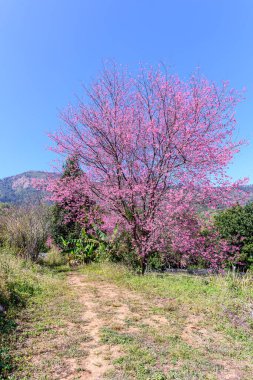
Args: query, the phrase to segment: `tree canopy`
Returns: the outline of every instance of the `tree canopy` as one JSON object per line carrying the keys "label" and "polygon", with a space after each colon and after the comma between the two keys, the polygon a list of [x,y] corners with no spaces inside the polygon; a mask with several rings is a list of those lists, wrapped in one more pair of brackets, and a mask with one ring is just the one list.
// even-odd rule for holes
{"label": "tree canopy", "polygon": [[[198,237],[201,221],[198,215],[200,209],[208,209],[223,205],[232,205],[235,201],[238,184],[231,184],[226,174],[226,167],[243,142],[234,142],[233,135],[236,125],[234,114],[240,95],[235,90],[230,90],[227,83],[218,86],[198,74],[191,76],[186,82],[162,69],[141,69],[135,76],[126,70],[113,65],[104,69],[100,77],[90,88],[86,89],[86,99],[75,106],[70,106],[62,115],[63,124],[61,129],[50,137],[56,142],[55,152],[69,156],[77,155],[84,174],[65,182],[64,187],[54,185],[53,190],[55,200],[64,194],[69,198],[81,193],[98,204],[104,229],[111,233],[116,225],[130,234],[133,243],[141,259],[144,272],[147,258],[152,251],[166,250],[169,243],[174,250],[193,254],[199,250]],[[72,206],[79,213],[80,220],[85,220],[82,205],[83,200],[80,196]],[[90,217],[96,219],[96,212],[90,212]],[[205,244],[202,244],[203,255],[205,255]]]}

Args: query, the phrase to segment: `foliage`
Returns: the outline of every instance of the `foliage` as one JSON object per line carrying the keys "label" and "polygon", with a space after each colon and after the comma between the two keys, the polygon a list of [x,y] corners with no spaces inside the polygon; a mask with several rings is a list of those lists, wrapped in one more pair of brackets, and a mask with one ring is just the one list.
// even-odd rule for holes
{"label": "foliage", "polygon": [[0,220],[0,239],[2,244],[10,249],[20,256],[27,259],[37,260],[39,252],[45,248],[45,244],[50,228],[49,210],[47,205],[42,204],[38,206],[15,206],[10,208],[1,215]]}
{"label": "foliage", "polygon": [[73,220],[69,221],[66,221],[66,211],[60,205],[56,204],[51,207],[51,219],[50,234],[56,245],[63,249],[64,249],[63,240],[69,241],[70,240],[75,239],[79,237],[81,232],[81,227],[79,223]]}
{"label": "foliage", "polygon": [[[102,258],[104,261],[108,261],[114,263],[120,263],[138,272],[139,272],[140,268],[140,258],[135,250],[131,239],[131,235],[125,231],[119,233],[118,229],[116,228],[110,239],[108,247],[105,254]],[[167,250],[166,254],[159,252],[153,252],[149,254],[147,265],[147,270],[156,270],[161,271],[169,266],[169,260],[176,255],[170,255]]]}
{"label": "foliage", "polygon": [[66,264],[66,259],[62,253],[56,245],[53,245],[50,249],[46,254],[45,258],[43,259],[43,263],[50,267],[55,267]]}
{"label": "foliage", "polygon": [[8,203],[1,203],[0,201],[0,215],[1,215],[6,212],[6,210],[10,208],[12,206]]}
{"label": "foliage", "polygon": [[73,155],[69,157],[68,157],[66,161],[63,166],[63,173],[61,178],[67,178],[72,177],[76,178],[82,175],[83,172],[82,171],[80,167],[78,159],[78,155]]}
{"label": "foliage", "polygon": [[[63,167],[63,172],[61,177],[56,181],[50,182],[52,195],[50,199],[55,201],[55,204],[52,208],[52,212],[51,235],[54,241],[68,256],[69,263],[88,263],[96,259],[98,254],[101,254],[105,249],[106,245],[105,241],[107,237],[97,227],[93,228],[89,221],[92,210],[96,204],[90,200],[81,187],[71,188],[73,183],[77,183],[82,178],[83,172],[80,167],[78,155],[74,154],[68,157]],[[57,187],[57,192],[54,187],[55,183]],[[67,189],[73,188],[70,193]],[[85,232],[89,229],[89,233]],[[82,216],[80,219],[80,212]]]}
{"label": "foliage", "polygon": [[139,258],[132,244],[131,237],[129,233],[125,231],[119,232],[117,227],[115,228],[111,236],[109,248],[106,253],[105,259],[113,263],[121,263],[129,267],[136,269],[138,268],[140,263]]}
{"label": "foliage", "polygon": [[13,305],[23,305],[30,296],[36,291],[40,290],[40,279],[43,279],[43,273],[38,269],[40,268],[31,262],[31,261],[18,258],[11,254],[6,252],[6,249],[0,251],[0,290],[1,288],[0,297],[0,303],[7,308]]}
{"label": "foliage", "polygon": [[[71,185],[73,181],[77,181],[81,177],[83,173],[79,165],[78,157],[76,154],[68,157],[63,167],[63,172],[61,177],[56,181],[58,190],[57,197],[50,197],[56,203],[52,208],[52,214],[51,235],[57,245],[63,249],[64,248],[63,241],[70,241],[74,239],[79,239],[81,234],[82,226],[81,220],[79,218],[80,212],[86,215],[86,221],[88,222],[91,204],[88,197],[83,193],[82,189],[77,189],[70,194],[67,190]],[[55,195],[54,189],[52,187],[51,190]]]}
{"label": "foliage", "polygon": [[[239,93],[229,89],[227,83],[217,86],[199,75],[194,75],[186,82],[160,69],[143,69],[135,76],[114,66],[105,69],[98,81],[87,90],[88,102],[72,106],[63,114],[64,127],[52,136],[57,152],[69,156],[78,156],[79,162],[85,173],[70,180],[63,179],[49,184],[53,200],[61,200],[61,205],[85,223],[94,224],[99,220],[108,234],[112,234],[116,224],[121,231],[129,233],[132,245],[140,258],[143,274],[146,268],[148,258],[152,252],[165,252],[169,241],[174,252],[199,252],[199,245],[195,245],[200,226],[198,215],[200,209],[208,209],[231,204],[235,199],[239,183],[231,185],[226,174],[226,167],[242,143],[233,141],[233,134],[236,124],[234,109],[240,99]],[[83,208],[85,196],[97,206],[89,207],[87,223],[87,209]],[[201,254],[205,257],[205,250],[201,250]],[[226,257],[227,250],[221,254]],[[210,263],[217,263],[213,258]],[[64,207],[64,199],[68,203]]]}
{"label": "foliage", "polygon": [[44,291],[47,286],[51,283],[51,276],[43,269],[29,261],[18,258],[8,253],[4,250],[0,250],[0,255],[0,317],[0,379],[8,379],[8,374],[13,368],[13,363],[9,348],[9,340],[16,327],[15,318],[18,309],[25,306],[31,297],[39,293]]}
{"label": "foliage", "polygon": [[62,244],[64,252],[68,255],[68,260],[70,264],[73,262],[87,264],[93,261],[98,260],[103,256],[107,247],[106,236],[103,232],[97,230],[97,238],[90,235],[83,229],[81,232],[80,237],[72,239],[66,240],[62,238]]}
{"label": "foliage", "polygon": [[253,265],[253,203],[249,203],[244,206],[238,204],[233,207],[220,212],[215,215],[215,224],[221,236],[229,241],[238,248],[240,254],[238,259],[239,265],[243,266],[246,269]]}

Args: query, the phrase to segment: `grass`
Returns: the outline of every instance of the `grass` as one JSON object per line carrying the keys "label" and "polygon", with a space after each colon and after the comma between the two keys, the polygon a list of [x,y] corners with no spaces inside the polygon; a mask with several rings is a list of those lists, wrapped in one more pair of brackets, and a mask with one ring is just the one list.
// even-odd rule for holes
{"label": "grass", "polygon": [[[202,277],[178,274],[168,274],[160,275],[148,274],[144,276],[137,276],[123,267],[106,264],[94,264],[81,269],[93,283],[105,282],[112,283],[123,289],[128,289],[133,294],[139,294],[141,301],[131,301],[128,305],[133,316],[126,321],[123,329],[116,331],[107,327],[101,331],[101,340],[115,346],[120,346],[123,355],[114,362],[114,369],[108,374],[108,378],[135,379],[139,380],[150,379],[192,379],[214,379],[235,378],[249,380],[253,369],[253,286],[253,276],[237,277],[233,275]],[[130,334],[133,327],[134,333]]]}
{"label": "grass", "polygon": [[95,371],[101,365],[106,379],[139,380],[217,380],[231,379],[250,380],[253,372],[253,281],[252,277],[220,276],[201,277],[179,274],[166,274],[138,276],[122,266],[109,264],[93,264],[79,269],[79,273],[71,273],[66,282],[66,273],[69,269],[62,265],[54,253],[49,268],[25,262],[5,253],[0,253],[0,303],[6,310],[1,319],[0,379],[19,380],[48,380],[66,378],[79,379],[87,370]]}
{"label": "grass", "polygon": [[234,319],[234,324],[238,317],[238,328],[240,328],[239,321],[241,316],[244,322],[241,319],[241,326],[244,330],[247,327],[252,328],[253,294],[253,275],[241,277],[242,278],[233,275],[202,277],[190,275],[178,274],[148,274],[144,276],[139,276],[132,273],[125,268],[120,266],[115,266],[108,264],[93,264],[82,269],[82,272],[87,274],[94,279],[99,278],[113,282],[119,286],[123,286],[139,293],[143,293],[149,297],[159,297],[163,298],[164,304],[158,311],[159,313],[167,308],[171,310],[184,306],[188,310],[192,312],[202,312],[217,317],[221,314],[232,321],[233,317],[232,313],[235,312]]}
{"label": "grass", "polygon": [[[56,269],[52,270],[18,258],[1,250],[0,255],[0,303],[4,311],[0,315],[0,379],[21,379],[36,378],[32,375],[35,370],[30,361],[30,357],[34,355],[37,348],[34,344],[36,340],[39,341],[43,336],[44,344],[47,344],[45,336],[53,336],[64,324],[63,317],[74,309],[73,302],[69,297],[66,287],[63,273],[58,275]],[[30,348],[21,349],[29,343],[34,343]]]}
{"label": "grass", "polygon": [[13,368],[13,361],[10,352],[10,336],[17,326],[16,323],[15,318],[18,311],[27,304],[28,300],[36,294],[42,293],[45,283],[45,275],[39,272],[37,267],[31,263],[26,262],[2,251],[0,254],[0,303],[2,311],[0,315],[0,378],[6,378],[8,374]]}
{"label": "grass", "polygon": [[45,257],[42,261],[42,264],[44,264],[48,267],[53,268],[57,268],[57,269],[62,266],[62,267],[66,267],[66,257],[60,251],[57,247],[58,246],[52,246],[50,250],[47,253]]}

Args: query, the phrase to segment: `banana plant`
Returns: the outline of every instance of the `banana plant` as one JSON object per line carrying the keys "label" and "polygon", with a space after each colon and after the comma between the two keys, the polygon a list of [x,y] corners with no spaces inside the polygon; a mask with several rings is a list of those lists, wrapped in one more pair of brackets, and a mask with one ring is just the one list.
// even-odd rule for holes
{"label": "banana plant", "polygon": [[69,261],[72,260],[78,261],[80,263],[88,263],[94,260],[105,252],[107,247],[106,234],[100,230],[96,230],[96,234],[98,238],[93,237],[88,235],[86,231],[83,229],[79,238],[75,239],[66,240],[62,238],[62,244],[64,248],[64,252],[68,254]]}

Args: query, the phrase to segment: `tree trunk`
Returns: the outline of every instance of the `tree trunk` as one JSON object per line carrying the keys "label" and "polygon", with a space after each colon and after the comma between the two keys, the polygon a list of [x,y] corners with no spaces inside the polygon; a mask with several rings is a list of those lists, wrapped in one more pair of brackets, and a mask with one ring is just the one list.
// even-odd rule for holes
{"label": "tree trunk", "polygon": [[142,256],[141,265],[141,274],[144,275],[147,267],[147,258],[146,254],[143,258]]}

